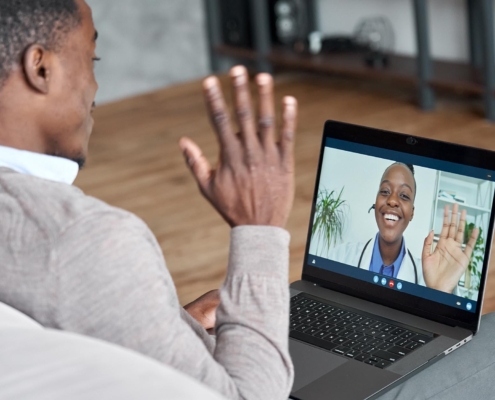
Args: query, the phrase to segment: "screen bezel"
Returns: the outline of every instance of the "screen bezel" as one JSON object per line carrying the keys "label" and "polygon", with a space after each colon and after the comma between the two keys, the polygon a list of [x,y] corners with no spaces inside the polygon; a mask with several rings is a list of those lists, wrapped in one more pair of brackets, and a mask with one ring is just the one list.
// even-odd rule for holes
{"label": "screen bezel", "polygon": [[[309,225],[303,268],[302,279],[312,282],[324,287],[387,306],[422,317],[453,326],[459,326],[477,332],[483,304],[484,294],[491,250],[485,253],[483,271],[480,282],[479,299],[476,312],[470,312],[405,293],[388,289],[375,284],[315,267],[307,263],[311,237],[311,232],[314,216],[322,165],[327,138],[337,139],[430,158],[495,171],[495,152],[477,148],[465,146],[419,137],[334,121],[327,121],[324,128]],[[492,210],[485,244],[490,244],[491,249],[495,214]],[[494,211],[495,201],[495,195],[492,207]]]}

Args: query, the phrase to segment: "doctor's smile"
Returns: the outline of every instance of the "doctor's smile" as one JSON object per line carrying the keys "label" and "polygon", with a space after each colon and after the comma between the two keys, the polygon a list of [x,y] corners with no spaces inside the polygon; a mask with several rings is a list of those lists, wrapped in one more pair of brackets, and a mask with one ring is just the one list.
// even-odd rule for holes
{"label": "doctor's smile", "polygon": [[384,217],[386,221],[397,221],[401,218],[399,216],[391,213],[386,213],[388,214],[384,214]]}
{"label": "doctor's smile", "polygon": [[397,223],[403,218],[394,212],[384,212],[386,213],[381,213],[386,225],[387,226],[394,227],[398,224]]}

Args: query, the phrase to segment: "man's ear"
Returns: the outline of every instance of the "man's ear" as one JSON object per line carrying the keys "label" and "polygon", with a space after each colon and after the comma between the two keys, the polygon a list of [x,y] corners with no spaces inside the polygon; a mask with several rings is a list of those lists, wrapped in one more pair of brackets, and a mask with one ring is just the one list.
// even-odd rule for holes
{"label": "man's ear", "polygon": [[415,207],[413,205],[412,213],[410,221],[412,221],[413,220]]}
{"label": "man's ear", "polygon": [[42,45],[34,44],[29,46],[25,52],[23,59],[23,64],[24,74],[29,85],[37,91],[43,94],[48,94],[52,69],[52,53],[47,50]]}

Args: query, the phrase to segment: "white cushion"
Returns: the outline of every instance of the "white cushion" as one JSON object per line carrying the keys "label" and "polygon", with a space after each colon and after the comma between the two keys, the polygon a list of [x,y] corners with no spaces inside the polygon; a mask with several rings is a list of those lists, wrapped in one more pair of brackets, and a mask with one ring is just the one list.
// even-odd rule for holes
{"label": "white cushion", "polygon": [[37,328],[41,330],[42,326],[24,314],[5,304],[0,302],[0,329],[7,328]]}
{"label": "white cushion", "polygon": [[139,354],[105,342],[70,333],[41,329],[12,328],[0,330],[0,399],[31,400],[78,400],[111,399],[128,400],[140,399],[153,400],[157,399],[180,400],[196,399],[207,400],[219,400],[223,398],[203,385],[163,364]]}

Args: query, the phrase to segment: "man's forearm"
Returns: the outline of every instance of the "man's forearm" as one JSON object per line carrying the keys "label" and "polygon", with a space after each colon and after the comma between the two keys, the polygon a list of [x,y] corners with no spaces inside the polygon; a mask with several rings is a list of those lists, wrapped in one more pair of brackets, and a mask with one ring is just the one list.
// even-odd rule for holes
{"label": "man's forearm", "polygon": [[293,368],[288,349],[288,333],[289,317],[288,264],[289,234],[280,228],[247,226],[234,228],[231,235],[231,248],[229,260],[229,269],[226,280],[221,289],[221,301],[217,314],[217,345],[214,356],[226,369],[229,375],[236,377],[242,376],[242,379],[236,379],[237,389],[242,399],[287,399],[291,387],[293,376]]}

